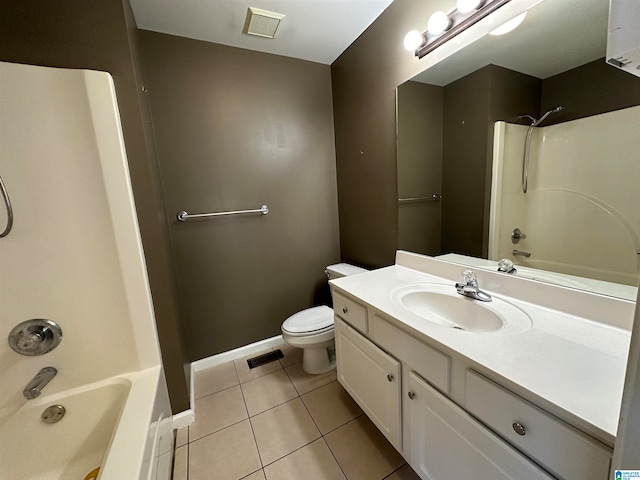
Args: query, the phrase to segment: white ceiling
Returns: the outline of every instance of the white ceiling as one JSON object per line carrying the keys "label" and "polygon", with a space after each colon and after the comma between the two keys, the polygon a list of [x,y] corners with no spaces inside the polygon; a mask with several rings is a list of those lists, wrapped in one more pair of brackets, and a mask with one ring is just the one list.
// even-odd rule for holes
{"label": "white ceiling", "polygon": [[[130,0],[138,28],[257,51],[302,59],[329,65],[391,4],[391,0]],[[279,27],[275,39],[260,38],[242,33],[248,7],[254,7],[286,15]]]}

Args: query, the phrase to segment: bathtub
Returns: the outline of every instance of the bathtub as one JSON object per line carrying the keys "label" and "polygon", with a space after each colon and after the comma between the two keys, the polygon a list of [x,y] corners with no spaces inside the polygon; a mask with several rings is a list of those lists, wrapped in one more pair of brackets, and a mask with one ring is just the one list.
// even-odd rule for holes
{"label": "bathtub", "polygon": [[[0,427],[0,478],[16,480],[84,480],[89,473],[100,467],[98,480],[141,480],[170,478],[173,444],[173,431],[168,402],[161,402],[165,394],[162,390],[164,379],[160,366],[146,370],[112,378],[89,385],[46,396],[46,386],[41,397],[28,401]],[[62,405],[66,410],[64,417],[55,424],[47,424],[40,419],[43,412],[50,405]]]}

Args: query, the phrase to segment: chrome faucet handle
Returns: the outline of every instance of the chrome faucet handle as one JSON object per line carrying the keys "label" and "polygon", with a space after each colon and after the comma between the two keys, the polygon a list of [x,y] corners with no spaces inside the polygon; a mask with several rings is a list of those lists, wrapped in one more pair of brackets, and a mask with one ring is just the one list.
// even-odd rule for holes
{"label": "chrome faucet handle", "polygon": [[498,263],[498,271],[500,272],[504,272],[510,274],[515,274],[517,271],[512,261],[509,259],[503,258],[505,259],[501,259]]}
{"label": "chrome faucet handle", "polygon": [[475,273],[474,271],[469,269],[464,269],[466,270],[463,270],[461,275],[462,275],[463,282],[469,285],[476,287],[478,286],[477,278]]}

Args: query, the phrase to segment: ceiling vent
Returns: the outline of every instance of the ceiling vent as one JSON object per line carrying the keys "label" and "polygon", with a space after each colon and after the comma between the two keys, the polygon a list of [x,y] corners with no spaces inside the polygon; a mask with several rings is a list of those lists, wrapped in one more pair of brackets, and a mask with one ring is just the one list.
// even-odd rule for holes
{"label": "ceiling vent", "polygon": [[274,38],[279,25],[285,15],[267,11],[252,7],[248,7],[247,15],[243,32],[247,34],[268,38]]}

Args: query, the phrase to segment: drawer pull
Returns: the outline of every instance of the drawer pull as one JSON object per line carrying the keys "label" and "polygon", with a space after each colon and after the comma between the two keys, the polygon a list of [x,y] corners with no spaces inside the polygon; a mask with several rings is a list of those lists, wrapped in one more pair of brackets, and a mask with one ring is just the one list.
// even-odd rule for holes
{"label": "drawer pull", "polygon": [[347,307],[343,307],[342,310],[343,314],[344,314],[348,313],[348,309]]}
{"label": "drawer pull", "polygon": [[414,392],[410,391],[408,392],[408,396],[411,400],[415,399],[415,395],[416,396]]}
{"label": "drawer pull", "polygon": [[393,375],[389,374],[387,374],[387,380],[390,382],[392,382],[394,378]]}
{"label": "drawer pull", "polygon": [[518,435],[523,436],[525,435],[526,431],[525,432],[525,427],[521,424],[517,422],[516,422],[512,424],[513,429]]}

